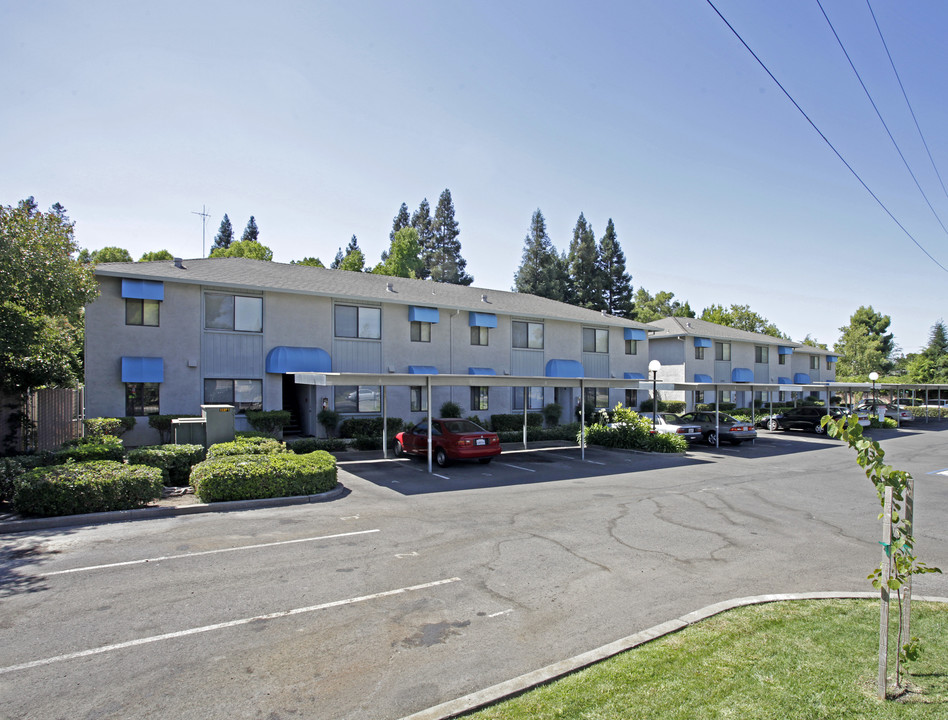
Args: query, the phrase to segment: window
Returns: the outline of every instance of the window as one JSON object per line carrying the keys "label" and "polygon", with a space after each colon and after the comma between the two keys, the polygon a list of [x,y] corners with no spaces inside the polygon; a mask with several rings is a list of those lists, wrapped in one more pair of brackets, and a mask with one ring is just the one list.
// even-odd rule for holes
{"label": "window", "polygon": [[377,413],[381,411],[381,386],[335,386],[334,391],[334,409],[340,413]]}
{"label": "window", "polygon": [[730,403],[734,402],[735,391],[719,391],[719,403]]}
{"label": "window", "polygon": [[705,403],[705,395],[706,391],[695,391],[694,401],[696,405]]}
{"label": "window", "polygon": [[410,322],[410,340],[413,342],[431,342],[431,322],[415,321]]}
{"label": "window", "polygon": [[781,365],[786,365],[787,363],[787,359],[789,356],[785,354],[779,354],[778,357],[778,364]]}
{"label": "window", "polygon": [[335,327],[335,336],[345,338],[380,339],[381,308],[375,307],[368,307],[341,305],[336,305],[334,309]]}
{"label": "window", "polygon": [[583,328],[583,352],[592,353],[608,353],[608,330],[595,328]]}
{"label": "window", "polygon": [[471,410],[476,411],[488,411],[488,392],[489,388],[486,386],[473,386],[470,388],[471,392]]}
{"label": "window", "polygon": [[159,310],[160,304],[158,300],[126,298],[126,325],[151,326],[155,327],[159,326]]}
{"label": "window", "polygon": [[624,405],[628,408],[634,409],[638,407],[637,392],[639,391],[632,389],[625,389],[625,400]]}
{"label": "window", "polygon": [[[528,390],[528,410],[540,410],[543,406],[543,387],[530,387]],[[513,409],[522,411],[524,408],[524,388],[516,386],[513,390]]]}
{"label": "window", "polygon": [[833,368],[834,363],[828,358],[827,357],[826,364],[826,369],[830,372]]}
{"label": "window", "polygon": [[769,364],[769,347],[765,346],[755,346],[755,363],[762,364]]}
{"label": "window", "polygon": [[262,380],[250,379],[205,379],[204,394],[205,404],[226,404],[233,405],[238,413],[242,413],[248,410],[262,410]]}
{"label": "window", "polygon": [[262,332],[262,298],[212,293],[206,293],[205,298],[205,329],[228,330],[246,332]]}
{"label": "window", "polygon": [[810,369],[819,370],[820,366],[820,360],[819,356],[815,355],[811,355],[810,358],[810,364],[809,362]]}
{"label": "window", "polygon": [[696,346],[694,349],[695,351],[695,360],[705,360],[705,348]]}
{"label": "window", "polygon": [[625,354],[630,355],[637,355],[637,340],[633,340],[625,340]]}
{"label": "window", "polygon": [[715,342],[715,361],[731,361],[731,344],[723,342]]}
{"label": "window", "polygon": [[159,383],[126,383],[126,416],[142,416],[159,414]]}
{"label": "window", "polygon": [[412,386],[409,388],[410,394],[410,412],[425,412],[428,410],[427,395],[427,388],[420,386]]}
{"label": "window", "polygon": [[585,390],[585,404],[591,405],[597,409],[608,408],[609,404],[609,387],[587,387]]}
{"label": "window", "polygon": [[543,323],[539,323],[518,321],[512,321],[513,348],[519,348],[540,349],[544,349],[544,327]]}
{"label": "window", "polygon": [[489,327],[471,327],[471,345],[487,346],[489,338]]}

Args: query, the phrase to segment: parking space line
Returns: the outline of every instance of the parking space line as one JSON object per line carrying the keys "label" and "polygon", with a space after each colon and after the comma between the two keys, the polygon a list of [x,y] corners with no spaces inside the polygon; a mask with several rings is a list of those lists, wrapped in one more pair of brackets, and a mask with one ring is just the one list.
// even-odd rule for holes
{"label": "parking space line", "polygon": [[69,660],[106,653],[117,650],[229,628],[249,624],[255,622],[271,620],[374,600],[420,590],[427,589],[460,581],[458,576],[422,584],[310,606],[239,619],[123,642],[5,667],[0,667],[0,675]]}
{"label": "parking space line", "polygon": [[519,466],[514,465],[506,463],[499,463],[504,466],[512,468],[522,470],[529,472],[536,472],[536,470]]}

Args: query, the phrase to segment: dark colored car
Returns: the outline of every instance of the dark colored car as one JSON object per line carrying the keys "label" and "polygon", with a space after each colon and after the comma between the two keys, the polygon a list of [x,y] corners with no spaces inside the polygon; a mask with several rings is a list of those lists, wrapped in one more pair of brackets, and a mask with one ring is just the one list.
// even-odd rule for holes
{"label": "dark colored car", "polygon": [[713,411],[698,411],[679,415],[680,422],[690,425],[696,424],[700,426],[705,441],[710,445],[718,445],[718,432],[720,432],[720,439],[725,440],[733,445],[737,445],[746,440],[753,440],[757,438],[757,433],[752,422],[741,421],[722,412],[717,419]]}
{"label": "dark colored car", "polygon": [[821,419],[827,414],[837,420],[844,416],[844,411],[840,408],[830,407],[828,413],[826,407],[806,406],[794,408],[789,408],[775,417],[777,427],[782,430],[805,430],[821,434],[825,432]]}
{"label": "dark colored car", "polygon": [[[498,435],[481,427],[467,419],[440,418],[432,420],[432,449],[434,462],[440,467],[446,466],[453,460],[477,459],[480,463],[489,463],[493,457],[501,454],[501,447]],[[428,448],[428,423],[426,419],[408,430],[396,434],[394,451],[396,456],[411,455],[427,456]]]}

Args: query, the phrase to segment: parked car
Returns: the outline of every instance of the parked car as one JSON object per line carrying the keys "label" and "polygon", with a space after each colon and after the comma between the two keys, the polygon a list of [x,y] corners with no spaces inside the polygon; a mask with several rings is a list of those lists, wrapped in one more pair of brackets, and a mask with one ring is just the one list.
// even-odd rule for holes
{"label": "parked car", "polygon": [[867,400],[859,404],[856,409],[865,411],[869,413],[870,417],[878,417],[878,408],[884,408],[885,417],[895,420],[900,423],[908,422],[912,422],[915,418],[911,411],[893,404],[884,402],[879,400]]}
{"label": "parked car", "polygon": [[687,424],[696,424],[701,427],[704,440],[711,445],[718,445],[718,431],[720,431],[720,438],[736,446],[746,440],[754,440],[758,436],[753,423],[738,420],[731,416],[721,412],[716,419],[715,412],[700,411],[683,414],[679,416],[680,421]]}
{"label": "parked car", "polygon": [[[657,414],[653,432],[681,435],[690,442],[695,442],[702,439],[703,435],[701,427],[697,424],[683,422],[679,416],[673,413],[666,412]],[[647,418],[651,421],[651,415]]]}
{"label": "parked car", "polygon": [[837,407],[828,408],[816,406],[802,406],[794,408],[789,408],[775,418],[776,426],[782,430],[791,430],[795,429],[806,430],[822,435],[826,431],[822,424],[822,419],[828,414],[834,419],[840,419],[847,414],[843,408]]}
{"label": "parked car", "polygon": [[[432,420],[432,449],[434,462],[440,467],[445,467],[453,460],[476,459],[485,464],[501,453],[501,445],[497,434],[486,430],[468,419],[440,418]],[[426,420],[415,425],[409,430],[396,434],[394,451],[396,456],[411,455],[427,456],[428,448],[428,424]]]}

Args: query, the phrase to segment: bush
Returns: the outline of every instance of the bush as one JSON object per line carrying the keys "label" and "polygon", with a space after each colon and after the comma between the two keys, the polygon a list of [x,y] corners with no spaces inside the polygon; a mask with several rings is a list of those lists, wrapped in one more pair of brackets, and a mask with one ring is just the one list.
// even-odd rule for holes
{"label": "bush", "polygon": [[191,468],[203,460],[205,456],[205,448],[200,445],[183,445],[168,444],[159,446],[149,446],[130,450],[128,454],[128,462],[132,465],[145,465],[162,469],[165,484],[179,487],[188,485]]}
{"label": "bush", "polygon": [[117,418],[89,418],[84,421],[84,425],[87,435],[91,437],[97,438],[108,435],[118,437],[134,427],[136,423],[136,418],[129,416]]}
{"label": "bush", "polygon": [[283,428],[291,423],[291,412],[280,410],[267,411],[247,410],[245,414],[248,422],[255,430],[273,435],[277,435],[282,432]]}
{"label": "bush", "polygon": [[291,453],[221,457],[206,460],[193,468],[191,475],[191,484],[195,489],[195,495],[204,502],[212,502],[296,496],[321,493],[333,489],[337,483],[337,471],[335,459],[325,451],[316,451],[302,455],[296,455]]}
{"label": "bush", "polygon": [[328,452],[345,451],[348,446],[343,440],[335,438],[320,439],[314,438],[302,438],[286,443],[287,449],[296,454],[307,454],[319,450]]}
{"label": "bush", "polygon": [[14,508],[22,514],[42,517],[132,509],[143,506],[162,495],[162,472],[157,468],[142,466],[131,466],[111,461],[96,461],[33,469],[16,478],[13,502]]}
{"label": "bush", "polygon": [[562,407],[560,404],[553,402],[544,406],[542,413],[547,425],[552,427],[559,424],[562,413]]}
{"label": "bush", "polygon": [[219,457],[228,456],[267,454],[278,454],[288,452],[285,444],[269,436],[240,436],[233,441],[214,444],[207,451],[207,460]]}
{"label": "bush", "polygon": [[[374,436],[381,437],[383,429],[383,420],[380,416],[371,418],[347,418],[339,425],[339,436],[345,438],[352,438],[362,436]],[[392,436],[403,429],[404,425],[404,421],[400,418],[387,418],[387,424],[388,434]]]}
{"label": "bush", "polygon": [[[511,414],[497,414],[491,415],[490,421],[491,425],[490,429],[496,432],[522,430],[524,422],[522,413],[515,413]],[[543,423],[543,417],[542,413],[532,412],[527,414],[527,427],[542,427]]]}
{"label": "bush", "polygon": [[354,449],[359,450],[380,450],[382,447],[382,441],[380,436],[370,435],[360,435],[355,438],[353,444]]}
{"label": "bush", "polygon": [[190,417],[196,417],[188,415],[177,415],[173,414],[163,415],[148,415],[148,423],[150,427],[158,431],[160,442],[165,445],[174,441],[173,433],[174,426],[172,421],[177,418]]}
{"label": "bush", "polygon": [[[579,423],[569,423],[550,428],[546,428],[534,426],[528,426],[527,435],[528,442],[534,441],[555,440],[575,441],[580,427]],[[515,431],[502,431],[497,433],[501,443],[521,443],[523,439],[522,424],[520,429]]]}
{"label": "bush", "polygon": [[317,420],[324,428],[328,437],[331,437],[336,428],[339,423],[340,416],[336,411],[327,408],[320,411],[317,415]]}
{"label": "bush", "polygon": [[467,417],[468,420],[481,427],[486,429],[488,427],[482,419],[476,414],[472,414]]}
{"label": "bush", "polygon": [[[659,400],[658,405],[658,412],[665,412],[680,413],[684,411],[687,404],[683,401],[665,401]],[[644,414],[651,413],[653,404],[652,398],[648,398],[640,404],[640,411]]]}
{"label": "bush", "polygon": [[440,418],[460,418],[462,417],[460,405],[451,401],[444,402],[440,409]]}
{"label": "bush", "polygon": [[85,462],[101,460],[108,460],[119,462],[124,461],[124,446],[121,438],[109,435],[77,439],[64,444],[62,448],[53,454],[56,464],[62,464],[70,461],[79,462]]}
{"label": "bush", "polygon": [[0,501],[8,501],[12,500],[15,486],[14,482],[16,478],[23,474],[26,470],[18,457],[0,457]]}
{"label": "bush", "polygon": [[[687,440],[680,436],[664,433],[652,433],[651,422],[644,417],[620,404],[613,411],[615,425],[597,423],[586,429],[586,443],[613,448],[642,450],[643,451],[665,453],[686,451],[688,446]],[[581,438],[577,437],[577,443]]]}

